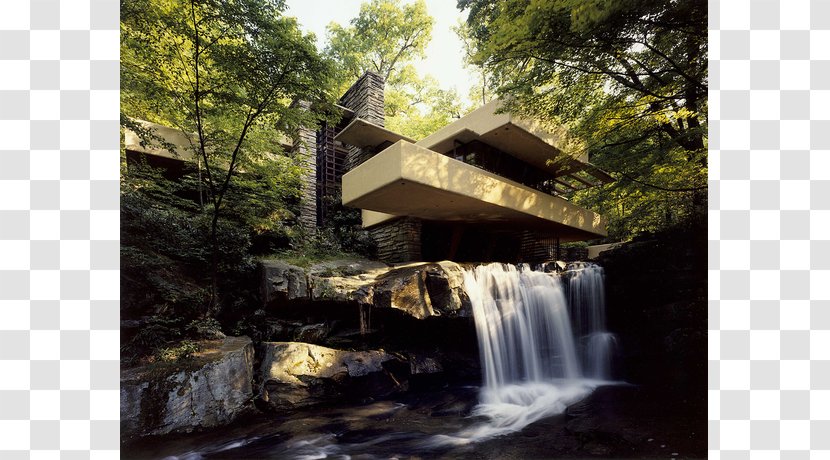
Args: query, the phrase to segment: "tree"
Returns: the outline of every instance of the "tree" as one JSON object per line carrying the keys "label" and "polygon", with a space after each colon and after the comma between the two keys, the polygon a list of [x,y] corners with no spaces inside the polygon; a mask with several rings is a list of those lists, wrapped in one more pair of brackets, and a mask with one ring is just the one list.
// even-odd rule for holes
{"label": "tree", "polygon": [[[203,166],[210,220],[209,244],[211,256],[211,310],[216,309],[218,300],[220,247],[217,235],[220,218],[227,209],[233,190],[246,187],[243,183],[234,184],[235,177],[273,168],[281,154],[278,139],[298,125],[316,122],[330,106],[331,65],[317,53],[312,36],[302,34],[293,18],[283,17],[284,3],[280,0],[134,0],[122,3],[122,110],[129,115],[179,128],[189,141],[189,146]],[[311,102],[311,110],[304,108],[299,101]]]}
{"label": "tree", "polygon": [[610,185],[577,193],[573,198],[580,203],[589,204],[612,217],[612,235],[619,237],[701,218],[705,213],[707,126],[707,3],[701,0],[459,0],[459,7],[469,11],[467,23],[476,48],[474,62],[485,67],[499,96],[506,100],[508,110],[556,125],[563,125],[583,142],[573,155],[588,151],[592,162],[612,173],[618,181]]}
{"label": "tree", "polygon": [[459,20],[458,24],[452,28],[462,42],[464,53],[464,67],[475,72],[477,81],[470,89],[468,96],[470,100],[479,103],[473,105],[484,105],[494,98],[491,88],[488,85],[489,81],[487,68],[477,63],[476,58],[478,51],[477,44],[472,35],[470,27],[468,24]]}
{"label": "tree", "polygon": [[346,86],[341,88],[344,92],[352,82],[368,71],[376,72],[389,84],[395,84],[401,76],[401,70],[404,65],[416,58],[424,58],[426,47],[430,40],[434,19],[428,14],[424,0],[418,0],[411,4],[401,5],[400,0],[373,0],[362,3],[358,16],[352,19],[348,28],[332,22],[328,27],[328,43],[324,52],[338,63],[339,72],[338,79]]}
{"label": "tree", "polygon": [[416,59],[424,57],[426,47],[431,39],[431,33],[434,21],[427,11],[425,1],[419,0],[410,4],[401,4],[400,0],[372,0],[362,4],[359,14],[346,27],[333,23],[328,26],[328,43],[324,52],[336,62],[339,70],[337,78],[341,95],[358,78],[368,71],[378,73],[386,81],[385,102],[386,124],[388,128],[414,138],[424,137],[450,122],[462,109],[455,90],[445,90],[440,87],[436,79],[430,76],[420,76],[411,64]]}
{"label": "tree", "polygon": [[458,117],[462,111],[462,105],[455,90],[445,90],[440,87],[437,79],[430,75],[420,77],[412,65],[407,65],[401,71],[397,79],[393,85],[388,85],[385,94],[385,107],[386,127],[391,130],[415,139],[420,139],[425,137],[451,122],[454,117]]}

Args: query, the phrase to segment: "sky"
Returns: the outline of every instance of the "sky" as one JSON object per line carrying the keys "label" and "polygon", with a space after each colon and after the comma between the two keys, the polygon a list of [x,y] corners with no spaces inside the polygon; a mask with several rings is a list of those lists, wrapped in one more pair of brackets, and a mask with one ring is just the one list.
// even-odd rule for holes
{"label": "sky", "polygon": [[[462,99],[466,102],[470,87],[475,83],[463,66],[463,50],[461,41],[451,29],[460,20],[466,19],[466,15],[457,10],[455,0],[426,0],[428,13],[435,19],[432,32],[432,39],[426,50],[426,59],[413,63],[421,75],[430,74],[437,78],[442,88],[447,89],[455,88]],[[288,9],[285,15],[296,17],[302,28],[306,31],[316,33],[318,48],[322,50],[325,43],[325,31],[328,24],[333,21],[346,26],[351,19],[357,16],[362,0],[287,0]],[[404,0],[405,4],[413,0]]]}

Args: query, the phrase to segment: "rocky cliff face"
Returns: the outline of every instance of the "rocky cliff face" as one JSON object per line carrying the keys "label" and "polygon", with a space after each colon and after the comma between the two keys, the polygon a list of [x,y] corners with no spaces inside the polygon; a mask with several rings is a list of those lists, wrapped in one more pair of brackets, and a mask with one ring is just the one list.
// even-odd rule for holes
{"label": "rocky cliff face", "polygon": [[249,337],[227,337],[222,340],[202,342],[202,347],[205,351],[199,353],[189,362],[174,367],[157,364],[123,371],[121,378],[121,425],[122,441],[143,436],[192,431],[197,428],[226,425],[247,409],[253,395],[252,387],[254,348]]}
{"label": "rocky cliff face", "polygon": [[470,301],[463,289],[463,266],[452,262],[420,263],[393,266],[366,260],[346,260],[321,263],[306,269],[277,260],[261,262],[261,290],[264,306],[240,319],[234,331],[239,336],[201,342],[203,351],[183,362],[155,364],[123,371],[121,389],[122,440],[127,442],[144,436],[193,431],[202,428],[225,425],[255,406],[262,410],[281,411],[334,401],[375,399],[419,385],[432,385],[451,380],[478,380],[478,361]]}
{"label": "rocky cliff face", "polygon": [[384,309],[396,309],[418,319],[433,317],[466,317],[471,315],[469,299],[463,289],[463,267],[457,263],[446,261],[435,263],[419,263],[391,266],[382,263],[362,260],[352,261],[343,260],[318,264],[306,270],[280,261],[261,261],[262,282],[261,291],[266,305],[284,301],[339,302],[352,302]]}
{"label": "rocky cliff face", "polygon": [[601,254],[597,262],[605,268],[608,328],[619,336],[623,358],[619,365],[625,379],[633,383],[651,383],[667,386],[687,386],[695,390],[705,389],[706,369],[707,306],[706,229],[682,231],[669,231],[637,239]]}

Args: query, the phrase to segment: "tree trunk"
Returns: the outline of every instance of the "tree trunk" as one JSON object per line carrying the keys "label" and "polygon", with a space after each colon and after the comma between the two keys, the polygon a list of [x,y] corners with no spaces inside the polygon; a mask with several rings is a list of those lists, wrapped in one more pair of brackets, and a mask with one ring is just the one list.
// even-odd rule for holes
{"label": "tree trunk", "polygon": [[217,231],[218,224],[219,210],[218,208],[214,208],[213,217],[212,217],[210,238],[211,250],[211,283],[210,302],[205,316],[211,316],[218,312],[219,308],[219,295],[218,291],[219,283],[218,265],[219,251]]}

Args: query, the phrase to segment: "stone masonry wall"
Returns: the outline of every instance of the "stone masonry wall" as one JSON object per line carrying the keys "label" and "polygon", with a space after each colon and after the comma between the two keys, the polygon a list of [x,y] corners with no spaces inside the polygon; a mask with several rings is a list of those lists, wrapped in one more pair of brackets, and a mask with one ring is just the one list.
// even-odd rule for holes
{"label": "stone masonry wall", "polygon": [[[382,77],[372,72],[367,72],[341,97],[340,104],[354,111],[356,117],[377,125],[383,127],[385,118],[384,103],[384,81]],[[369,158],[376,153],[371,149],[363,149],[352,147],[347,155],[345,169],[349,171]]]}
{"label": "stone masonry wall", "polygon": [[378,258],[383,261],[389,263],[416,261],[421,259],[421,233],[422,223],[420,219],[407,217],[380,224],[368,230],[378,246]]}
{"label": "stone masonry wall", "polygon": [[[298,131],[293,146],[296,160],[303,170],[302,179],[302,199],[299,219],[302,226],[307,230],[312,230],[316,228],[317,222],[317,189],[316,184],[317,174],[316,141],[316,133],[315,129],[308,127],[301,127]],[[300,102],[301,107],[308,109],[310,103],[304,102]]]}

